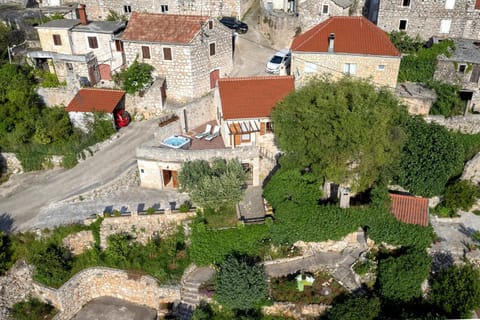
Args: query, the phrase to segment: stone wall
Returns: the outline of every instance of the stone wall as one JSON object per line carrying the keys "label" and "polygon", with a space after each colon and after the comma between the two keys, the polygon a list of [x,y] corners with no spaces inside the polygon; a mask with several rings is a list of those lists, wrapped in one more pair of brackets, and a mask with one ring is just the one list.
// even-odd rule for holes
{"label": "stone wall", "polygon": [[164,78],[157,78],[153,83],[153,84],[140,95],[139,93],[133,94],[126,94],[125,99],[125,110],[129,112],[131,115],[140,114],[147,119],[157,116],[164,111],[164,102],[162,96],[162,87],[164,83]]}
{"label": "stone wall", "polygon": [[216,110],[215,106],[213,102],[213,93],[211,93],[184,105],[182,108],[169,109],[174,111],[179,118],[179,121],[182,127],[182,133],[187,133],[187,132],[204,124],[215,119],[216,119]]}
{"label": "stone wall", "polygon": [[8,315],[9,313],[8,309],[17,303],[28,299],[32,292],[32,282],[33,270],[28,264],[20,260],[15,263],[15,265],[0,278],[0,319],[9,319]]}
{"label": "stone wall", "polygon": [[110,235],[122,233],[127,233],[133,236],[137,242],[144,244],[148,242],[152,237],[157,236],[161,238],[165,238],[174,234],[177,232],[177,228],[183,221],[194,217],[196,213],[194,212],[182,213],[172,213],[171,210],[166,210],[163,208],[166,212],[162,214],[146,215],[139,215],[134,212],[131,216],[110,217],[103,220],[100,230],[100,245],[103,249],[107,247],[107,239]]}
{"label": "stone wall", "polygon": [[[475,39],[479,39],[480,35],[480,11],[474,9],[475,4],[475,0],[465,0],[447,1],[454,3],[454,9],[446,9],[446,1],[427,0],[421,1],[409,1],[409,6],[403,6],[403,1],[393,0],[381,0],[379,5],[377,25],[385,31],[399,30],[399,26],[400,20],[407,20],[407,26],[405,31],[411,36],[415,37],[417,35],[426,40],[433,36]],[[450,21],[451,26],[448,33],[439,32],[442,21]]]}
{"label": "stone wall", "polygon": [[276,302],[272,304],[274,305],[262,307],[262,312],[266,314],[276,316],[297,319],[299,320],[316,318],[322,315],[331,306],[320,304],[309,304],[305,305],[288,302]]}
{"label": "stone wall", "polygon": [[[353,77],[366,78],[370,78],[375,85],[382,86],[386,86],[391,88],[395,88],[400,65],[401,57],[383,56],[357,55],[322,53],[314,53],[292,52],[291,73],[295,75],[295,85],[297,88],[304,85],[312,76],[319,75],[331,75],[332,79],[337,79],[344,76],[344,65],[348,63],[352,64],[356,64],[356,71]],[[384,70],[379,70],[377,66],[384,65]]]}
{"label": "stone wall", "polygon": [[[220,77],[230,74],[233,68],[232,49],[232,32],[215,19],[210,19],[213,23],[213,28],[208,30],[208,24],[203,27],[205,35],[201,32],[194,37],[188,44],[166,44],[158,43],[124,42],[124,49],[126,60],[126,64],[129,65],[138,57],[139,61],[152,65],[155,69],[154,74],[160,77],[164,77],[166,81],[167,96],[176,100],[183,101],[187,101],[209,93],[211,89],[210,84],[210,73],[215,70],[219,70]],[[142,46],[149,46],[150,50],[150,59],[146,59],[142,58]],[[164,60],[163,51],[165,47],[171,48],[172,60]],[[210,44],[215,44],[215,54],[211,55],[210,50]]]}
{"label": "stone wall", "polygon": [[78,273],[57,290],[35,283],[33,285],[34,293],[45,301],[50,303],[60,310],[60,313],[55,316],[54,320],[69,320],[86,304],[93,299],[105,296],[113,297],[152,308],[160,312],[161,306],[165,303],[170,303],[180,299],[180,288],[176,286],[162,286],[158,284],[157,280],[151,277],[132,272],[102,267],[96,267],[83,270]]}
{"label": "stone wall", "polygon": [[434,116],[430,115],[424,119],[428,122],[433,122],[441,125],[453,130],[468,134],[473,134],[480,133],[480,115],[470,114],[466,116],[458,116],[447,118],[440,116]]}
{"label": "stone wall", "polygon": [[70,87],[59,87],[57,88],[37,88],[37,92],[42,98],[45,103],[48,107],[58,106],[62,105],[66,107],[74,97],[79,90],[74,90]]}
{"label": "stone wall", "polygon": [[6,169],[8,173],[19,174],[23,173],[23,167],[21,163],[17,158],[15,153],[0,153],[0,157],[1,165],[6,165]]}
{"label": "stone wall", "polygon": [[77,255],[81,254],[86,250],[92,248],[95,241],[93,235],[91,231],[84,230],[67,236],[62,240],[62,245],[70,250],[73,255]]}

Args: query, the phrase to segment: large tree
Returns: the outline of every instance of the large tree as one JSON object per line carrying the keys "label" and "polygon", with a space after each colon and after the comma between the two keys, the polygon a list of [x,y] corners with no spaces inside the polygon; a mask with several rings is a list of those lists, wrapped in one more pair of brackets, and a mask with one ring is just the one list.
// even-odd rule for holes
{"label": "large tree", "polygon": [[306,168],[322,180],[349,184],[359,192],[371,186],[391,163],[397,158],[404,140],[404,134],[400,124],[406,112],[392,92],[383,88],[377,89],[371,83],[346,77],[336,82],[332,82],[327,79],[315,79],[305,86],[286,97],[271,113],[275,126],[276,138],[280,147],[285,153],[281,163],[287,168],[297,168],[301,170]]}
{"label": "large tree", "polygon": [[223,159],[215,159],[210,163],[203,160],[188,161],[183,164],[179,176],[180,190],[188,192],[193,202],[203,207],[218,209],[225,205],[234,204],[242,199],[244,191],[243,187],[246,180],[246,175],[241,164],[238,160],[233,160],[227,161]]}

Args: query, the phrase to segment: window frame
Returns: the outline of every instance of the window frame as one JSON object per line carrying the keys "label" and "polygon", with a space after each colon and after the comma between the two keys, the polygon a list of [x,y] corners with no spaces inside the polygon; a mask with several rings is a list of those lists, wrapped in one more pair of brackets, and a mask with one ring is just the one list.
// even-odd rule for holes
{"label": "window frame", "polygon": [[357,64],[355,63],[344,63],[344,74],[349,75],[355,75],[356,73]]}
{"label": "window frame", "polygon": [[[322,14],[324,15],[328,15],[329,13],[329,5],[327,4],[322,4]],[[326,11],[325,13],[325,9],[326,7]]]}
{"label": "window frame", "polygon": [[[400,19],[399,22],[399,28],[398,26],[399,31],[406,31],[408,27],[408,19]],[[404,28],[402,28],[402,22],[404,22]]]}
{"label": "window frame", "polygon": [[450,32],[452,21],[451,19],[442,19],[440,22],[440,28],[439,33],[444,34],[449,34]]}
{"label": "window frame", "polygon": [[249,133],[242,133],[244,134],[240,134],[240,140],[242,143],[245,142],[250,142],[251,140],[251,134]]}
{"label": "window frame", "polygon": [[143,59],[151,59],[151,55],[150,48],[149,46],[141,46],[142,56]]}
{"label": "window frame", "polygon": [[117,52],[123,52],[123,44],[121,40],[115,40],[115,47]]}
{"label": "window frame", "polygon": [[162,4],[161,6],[160,4],[161,13],[165,13],[169,11],[168,8],[168,4]]}
{"label": "window frame", "polygon": [[[163,60],[167,61],[171,61],[173,60],[173,56],[172,49],[171,47],[164,47],[162,48]],[[168,53],[168,54],[165,53],[169,52]]]}
{"label": "window frame", "polygon": [[401,6],[407,8],[407,7],[410,8],[411,4],[411,0],[401,0]]}
{"label": "window frame", "polygon": [[124,13],[130,13],[132,12],[131,5],[124,5]]}
{"label": "window frame", "polygon": [[215,56],[216,54],[216,46],[215,42],[211,42],[209,45],[209,55],[211,56]]}
{"label": "window frame", "polygon": [[462,64],[464,63],[458,65],[457,73],[458,72],[464,74],[466,74],[467,66],[468,68],[467,64]]}
{"label": "window frame", "polygon": [[54,45],[57,46],[61,46],[62,44],[61,35],[59,34],[53,34],[52,36]]}
{"label": "window frame", "polygon": [[386,67],[387,66],[383,64],[379,64],[378,66],[377,64],[377,70],[379,71],[383,71],[381,72],[385,71]]}
{"label": "window frame", "polygon": [[90,49],[98,49],[98,40],[96,36],[87,36],[87,42]]}

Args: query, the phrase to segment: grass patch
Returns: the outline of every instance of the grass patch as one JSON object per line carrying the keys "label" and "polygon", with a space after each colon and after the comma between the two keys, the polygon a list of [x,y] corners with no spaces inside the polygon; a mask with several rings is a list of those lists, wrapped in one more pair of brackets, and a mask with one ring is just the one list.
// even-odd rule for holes
{"label": "grass patch", "polygon": [[[304,291],[302,292],[298,291],[297,286],[297,282],[295,278],[298,274],[290,275],[283,277],[271,279],[270,287],[273,300],[280,302],[290,302],[306,304],[331,304],[336,297],[347,292],[336,280],[334,280],[329,274],[322,272],[313,273],[315,280],[312,286],[304,286]],[[325,288],[330,289],[330,294],[324,295]]]}
{"label": "grass patch", "polygon": [[218,228],[231,227],[236,226],[238,221],[236,209],[234,205],[216,210],[209,208],[203,210],[203,213],[200,213],[200,216],[204,219],[204,223],[210,228],[214,229]]}
{"label": "grass patch", "polygon": [[52,319],[56,315],[57,311],[54,307],[48,304],[44,303],[39,300],[35,298],[31,298],[28,300],[17,303],[12,307],[11,312],[13,319],[20,320],[48,320]]}

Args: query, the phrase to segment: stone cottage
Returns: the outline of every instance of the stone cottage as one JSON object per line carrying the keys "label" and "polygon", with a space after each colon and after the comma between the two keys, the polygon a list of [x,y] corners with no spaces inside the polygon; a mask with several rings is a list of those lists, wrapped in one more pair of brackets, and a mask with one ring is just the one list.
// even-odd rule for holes
{"label": "stone cottage", "polygon": [[56,74],[60,81],[67,81],[67,84],[78,82],[94,85],[101,80],[111,80],[111,73],[120,68],[123,64],[122,48],[121,42],[113,39],[125,29],[125,22],[99,21],[88,21],[84,4],[78,7],[79,19],[63,19],[50,21],[37,27],[39,37],[42,50],[29,52],[28,56],[32,59],[36,67],[46,69]]}
{"label": "stone cottage", "polygon": [[429,88],[425,84],[417,83],[406,82],[398,85],[396,89],[396,94],[407,108],[408,113],[413,115],[417,115],[426,116],[430,113],[430,110],[433,104],[437,99],[437,95],[435,91]]}
{"label": "stone cottage", "polygon": [[137,59],[154,67],[154,75],[165,79],[165,85],[168,96],[177,100],[189,100],[203,95],[211,91],[215,86],[218,79],[222,76],[228,75],[233,68],[232,31],[224,26],[216,19],[203,16],[155,14],[134,12],[121,38],[122,39],[126,64],[129,65]]}
{"label": "stone cottage", "polygon": [[396,31],[404,31],[408,34],[413,37],[417,35],[426,40],[434,36],[441,37],[450,37],[476,39],[480,39],[480,0],[448,0],[442,1],[420,0],[367,0],[366,6],[368,9],[366,14],[371,21],[387,32]]}
{"label": "stone cottage", "polygon": [[371,80],[376,86],[396,87],[401,57],[400,53],[391,42],[385,32],[363,17],[332,17],[293,39],[291,49],[292,53],[291,72],[295,77],[295,87],[303,86],[312,76],[329,75],[333,80],[347,75]]}
{"label": "stone cottage", "polygon": [[453,39],[455,46],[455,50],[450,50],[452,51],[449,57],[442,55],[437,58],[437,64],[434,79],[444,82],[460,86],[460,97],[467,102],[467,110],[471,110],[480,111],[480,88],[479,84],[480,72],[480,40],[462,39]]}

